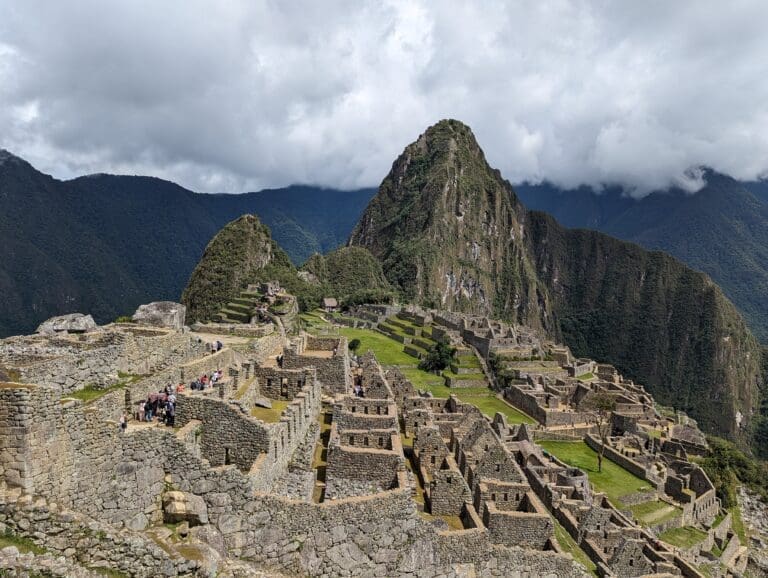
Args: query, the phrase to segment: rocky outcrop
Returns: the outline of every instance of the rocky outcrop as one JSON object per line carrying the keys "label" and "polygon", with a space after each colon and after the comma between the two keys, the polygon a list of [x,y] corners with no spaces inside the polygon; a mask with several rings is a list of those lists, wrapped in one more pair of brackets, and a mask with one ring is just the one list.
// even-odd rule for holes
{"label": "rocky outcrop", "polygon": [[169,301],[163,301],[140,305],[131,318],[137,324],[172,329],[179,331],[182,330],[185,324],[186,308],[184,305]]}
{"label": "rocky outcrop", "polygon": [[196,495],[177,491],[167,491],[163,497],[163,515],[165,523],[172,523],[187,522],[191,526],[195,526],[208,523],[208,516],[206,503],[201,497]]}
{"label": "rocky outcrop", "polygon": [[97,325],[91,315],[87,315],[80,313],[73,313],[51,318],[39,325],[35,332],[42,334],[67,333],[83,333],[97,329]]}

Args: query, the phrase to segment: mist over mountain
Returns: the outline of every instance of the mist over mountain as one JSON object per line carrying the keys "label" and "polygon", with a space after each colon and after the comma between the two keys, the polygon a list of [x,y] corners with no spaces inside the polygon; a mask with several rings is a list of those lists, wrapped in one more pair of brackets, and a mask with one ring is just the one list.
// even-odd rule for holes
{"label": "mist over mountain", "polygon": [[586,187],[573,190],[563,190],[546,183],[539,185],[521,184],[514,188],[527,207],[548,212],[566,227],[595,229],[619,238],[635,242],[649,249],[664,251],[712,277],[743,314],[753,332],[764,343],[768,342],[768,185],[765,181],[742,182],[707,169],[704,174],[706,185],[694,194],[678,189],[656,192],[639,199],[625,195],[621,189],[614,187],[599,191]]}
{"label": "mist over mountain", "polygon": [[107,322],[120,315],[130,314],[139,304],[158,299],[177,300],[211,237],[227,223],[245,213],[256,213],[270,228],[275,239],[298,266],[316,252],[325,253],[343,244],[374,190],[341,191],[301,185],[244,194],[196,194],[168,181],[150,177],[94,175],[62,182],[40,172],[25,161],[5,151],[0,156],[0,236],[4,257],[0,264],[0,290],[5,297],[0,304],[0,336],[33,331],[37,324],[50,316],[77,311],[90,311],[99,322]]}

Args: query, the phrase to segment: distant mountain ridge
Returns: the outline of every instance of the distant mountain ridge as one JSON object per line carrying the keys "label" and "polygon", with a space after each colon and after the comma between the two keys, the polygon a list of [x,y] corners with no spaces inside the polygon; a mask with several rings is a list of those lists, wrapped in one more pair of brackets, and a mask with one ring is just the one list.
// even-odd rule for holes
{"label": "distant mountain ridge", "polygon": [[0,151],[0,240],[3,257],[0,262],[0,336],[33,331],[37,324],[50,316],[76,311],[88,311],[101,323],[131,312],[140,304],[157,299],[178,299],[210,239],[227,223],[246,213],[255,213],[271,229],[273,237],[298,266],[316,252],[326,253],[342,245],[375,189],[344,191],[308,186],[297,186],[240,194],[199,194],[159,178],[135,176],[93,175],[62,182],[40,172],[24,160],[6,151]]}
{"label": "distant mountain ridge", "polygon": [[764,343],[768,343],[768,182],[740,182],[712,171],[705,171],[706,186],[694,194],[678,190],[655,192],[638,200],[624,195],[621,189],[611,188],[599,192],[587,187],[571,190],[563,190],[546,183],[541,185],[516,185],[515,190],[528,207],[549,213],[566,227],[595,229],[622,239],[635,242],[648,249],[665,251],[694,268],[710,275],[742,313],[753,332]]}

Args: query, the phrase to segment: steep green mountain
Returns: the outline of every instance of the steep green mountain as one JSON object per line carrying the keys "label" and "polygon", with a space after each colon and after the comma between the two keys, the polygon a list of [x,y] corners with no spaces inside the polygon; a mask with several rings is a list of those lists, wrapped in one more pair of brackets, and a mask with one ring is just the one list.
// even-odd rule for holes
{"label": "steep green mountain", "polygon": [[[382,261],[387,279],[417,301],[472,312],[483,312],[544,327],[554,338],[564,338],[577,353],[616,364],[624,374],[644,384],[661,401],[689,411],[706,429],[735,437],[746,437],[759,397],[761,351],[736,310],[710,278],[685,266],[674,258],[595,232],[566,230],[546,214],[528,212],[499,172],[489,167],[469,128],[455,121],[443,121],[430,128],[397,159],[351,236],[350,244],[366,247]],[[736,426],[739,411],[743,418],[741,430]]]}
{"label": "steep green mountain", "polygon": [[108,322],[119,315],[131,313],[139,304],[160,299],[177,300],[204,248],[219,229],[242,214],[255,213],[274,231],[275,239],[297,265],[302,263],[315,252],[327,252],[343,245],[374,190],[342,191],[300,186],[241,194],[197,194],[162,179],[128,176],[96,175],[61,182],[37,171],[24,160],[0,150],[0,241],[3,248],[0,264],[0,336],[33,331],[42,320],[55,315],[76,311],[91,312],[98,322]]}
{"label": "steep green mountain", "polygon": [[312,256],[302,268],[313,275],[321,287],[324,296],[332,296],[343,301],[353,300],[354,302],[386,300],[394,295],[393,288],[385,277],[381,264],[369,251],[361,247],[342,247],[326,255],[316,254]]}
{"label": "steep green mountain", "polygon": [[765,182],[743,183],[708,170],[705,174],[706,186],[693,195],[677,190],[653,193],[638,200],[623,195],[620,189],[608,189],[598,193],[586,187],[567,192],[547,184],[517,186],[516,190],[527,206],[550,213],[565,226],[595,229],[623,239],[635,242],[649,249],[665,251],[712,277],[743,314],[754,334],[764,343],[768,342],[768,207]]}
{"label": "steep green mountain", "polygon": [[248,284],[276,280],[286,287],[298,285],[297,271],[286,254],[273,240],[268,227],[262,224],[256,216],[248,214],[242,216],[228,224],[216,234],[207,246],[200,261],[193,271],[180,300],[186,305],[189,321],[210,321],[223,305],[237,297]]}
{"label": "steep green mountain", "polygon": [[494,315],[556,332],[546,289],[539,281],[524,242],[525,210],[497,172],[490,169],[469,128],[456,121],[444,121],[430,128],[397,159],[351,235],[350,245],[364,246],[381,261],[388,279],[404,293],[407,299],[439,307]]}

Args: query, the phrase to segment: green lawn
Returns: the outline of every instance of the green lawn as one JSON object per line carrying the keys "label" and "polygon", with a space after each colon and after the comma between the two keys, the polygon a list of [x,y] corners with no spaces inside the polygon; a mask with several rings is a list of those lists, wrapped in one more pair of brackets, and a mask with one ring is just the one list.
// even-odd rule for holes
{"label": "green lawn", "polygon": [[399,365],[414,366],[418,364],[418,360],[403,351],[403,344],[373,330],[341,327],[339,331],[341,335],[346,336],[349,342],[353,339],[359,339],[361,344],[357,351],[360,356],[370,350],[374,351],[377,359],[382,365],[387,366]]}
{"label": "green lawn", "polygon": [[589,372],[584,374],[583,374],[576,377],[577,380],[585,381],[589,381],[591,380],[595,377],[593,373]]}
{"label": "green lawn", "polygon": [[418,389],[427,389],[433,393],[436,397],[447,397],[448,393],[444,393],[449,389],[444,384],[444,380],[441,376],[433,374],[414,368],[407,368],[400,368],[403,373],[413,384]]}
{"label": "green lawn", "polygon": [[256,418],[266,423],[274,423],[278,422],[283,412],[290,402],[287,400],[271,400],[272,408],[254,407],[251,411],[251,415]]}
{"label": "green lawn", "polygon": [[685,549],[689,548],[703,541],[706,537],[708,533],[693,527],[682,527],[668,530],[659,535],[660,539],[674,546]]}
{"label": "green lawn", "polygon": [[635,476],[626,470],[606,458],[603,461],[602,472],[598,472],[597,453],[583,442],[540,441],[540,446],[567,464],[581,469],[586,472],[595,490],[605,493],[609,499],[616,507],[621,508],[625,507],[621,500],[622,496],[651,489],[649,483]]}
{"label": "green lawn", "polygon": [[679,508],[659,500],[655,500],[632,506],[629,508],[632,512],[635,518],[644,526],[651,526],[659,524],[680,516],[683,511]]}
{"label": "green lawn", "polygon": [[490,417],[493,418],[498,411],[504,414],[510,424],[534,424],[535,420],[524,414],[504,401],[498,398],[489,390],[490,394],[480,395],[463,394],[463,389],[455,389],[460,400],[476,406],[481,412]]}
{"label": "green lawn", "polygon": [[557,520],[553,518],[555,526],[555,537],[563,551],[571,554],[574,559],[588,570],[591,574],[596,576],[596,566],[583,550],[579,547],[575,540],[571,537],[565,529]]}

